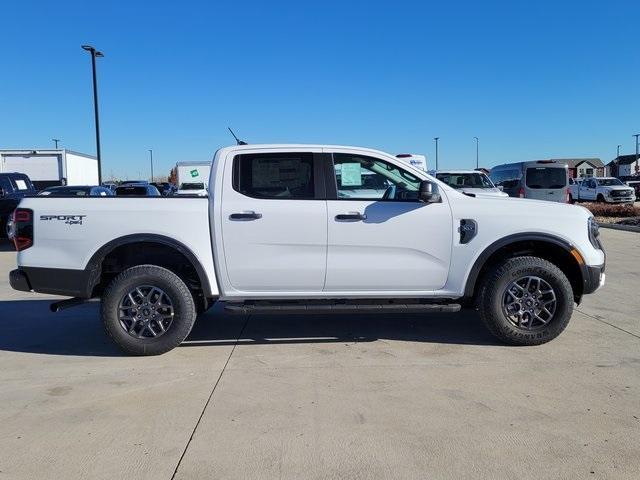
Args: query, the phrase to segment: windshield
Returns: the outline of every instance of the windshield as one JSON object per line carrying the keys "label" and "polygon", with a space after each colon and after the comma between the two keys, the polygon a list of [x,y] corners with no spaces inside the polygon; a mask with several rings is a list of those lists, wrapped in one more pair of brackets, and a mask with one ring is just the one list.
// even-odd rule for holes
{"label": "windshield", "polygon": [[479,172],[477,173],[437,173],[435,177],[450,186],[457,189],[470,188],[478,188],[485,189],[496,188],[485,174]]}
{"label": "windshield", "polygon": [[535,167],[526,169],[526,187],[533,189],[560,189],[567,186],[567,173],[565,168],[549,167]]}
{"label": "windshield", "polygon": [[180,185],[180,190],[201,190],[205,189],[205,187],[203,183],[184,183]]}
{"label": "windshield", "polygon": [[602,186],[620,186],[624,185],[619,179],[613,178],[603,178],[605,179],[600,179],[598,180],[598,184]]}

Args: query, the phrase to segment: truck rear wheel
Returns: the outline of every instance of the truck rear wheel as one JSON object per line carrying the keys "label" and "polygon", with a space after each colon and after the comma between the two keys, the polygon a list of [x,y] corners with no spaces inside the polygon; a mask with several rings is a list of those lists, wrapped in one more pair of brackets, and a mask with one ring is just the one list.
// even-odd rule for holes
{"label": "truck rear wheel", "polygon": [[196,318],[196,309],[191,293],[183,281],[172,272],[164,268],[152,265],[142,265],[127,269],[114,278],[107,288],[102,298],[101,315],[107,333],[124,352],[133,355],[156,355],[164,353],[178,346],[190,333]]}
{"label": "truck rear wheel", "polygon": [[536,257],[525,256],[507,259],[496,266],[483,280],[477,298],[478,309],[482,320],[490,331],[503,342],[513,345],[537,345],[545,343],[557,337],[567,326],[573,312],[573,292],[570,282],[561,270],[549,261]]}

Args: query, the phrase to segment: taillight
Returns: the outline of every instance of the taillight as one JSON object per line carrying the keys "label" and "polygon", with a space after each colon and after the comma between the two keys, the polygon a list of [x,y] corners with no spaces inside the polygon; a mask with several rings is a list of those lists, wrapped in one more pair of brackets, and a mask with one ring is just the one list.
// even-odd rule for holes
{"label": "taillight", "polygon": [[33,211],[30,209],[17,208],[13,213],[13,231],[14,229],[13,239],[14,245],[17,251],[25,250],[33,245]]}
{"label": "taillight", "polygon": [[518,192],[518,197],[521,198],[525,198],[525,189],[522,187],[521,186]]}

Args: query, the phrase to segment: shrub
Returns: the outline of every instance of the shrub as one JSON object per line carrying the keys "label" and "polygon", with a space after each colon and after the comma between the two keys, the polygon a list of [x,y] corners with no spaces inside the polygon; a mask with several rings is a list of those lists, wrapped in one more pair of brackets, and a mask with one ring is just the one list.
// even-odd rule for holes
{"label": "shrub", "polygon": [[640,208],[631,205],[621,204],[593,203],[584,203],[583,205],[592,212],[594,216],[605,217],[631,217],[640,216]]}

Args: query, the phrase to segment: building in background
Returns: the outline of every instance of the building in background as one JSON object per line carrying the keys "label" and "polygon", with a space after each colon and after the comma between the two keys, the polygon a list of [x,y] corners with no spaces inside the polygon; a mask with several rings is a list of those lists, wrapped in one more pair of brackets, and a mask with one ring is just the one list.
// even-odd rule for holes
{"label": "building in background", "polygon": [[98,172],[97,157],[65,149],[18,149],[16,150],[0,150],[0,173],[9,173],[13,172],[27,174],[38,191],[50,186],[67,185],[73,186],[92,185],[98,185]]}
{"label": "building in background", "polygon": [[566,163],[568,167],[568,173],[570,178],[582,178],[598,176],[599,177],[604,176],[605,172],[605,167],[603,162],[598,158],[577,158],[573,159],[551,159],[551,160],[562,163]]}
{"label": "building in background", "polygon": [[606,165],[607,176],[618,177],[622,177],[640,175],[640,161],[636,161],[635,153],[630,155],[620,155]]}

